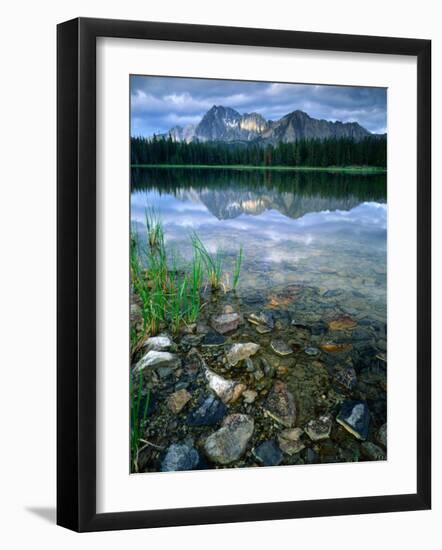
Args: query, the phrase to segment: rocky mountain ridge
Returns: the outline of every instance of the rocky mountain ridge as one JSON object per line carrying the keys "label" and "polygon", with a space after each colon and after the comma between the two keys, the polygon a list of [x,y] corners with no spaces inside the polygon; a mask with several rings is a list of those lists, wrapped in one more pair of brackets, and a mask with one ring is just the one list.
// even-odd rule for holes
{"label": "rocky mountain ridge", "polygon": [[215,105],[208,110],[197,125],[179,126],[175,127],[161,137],[170,137],[175,141],[189,143],[194,141],[203,142],[247,143],[265,144],[292,143],[301,139],[349,138],[358,141],[370,136],[376,136],[363,127],[357,122],[328,121],[323,119],[315,119],[303,111],[296,110],[275,121],[267,120],[260,114],[255,112],[241,114],[233,108]]}

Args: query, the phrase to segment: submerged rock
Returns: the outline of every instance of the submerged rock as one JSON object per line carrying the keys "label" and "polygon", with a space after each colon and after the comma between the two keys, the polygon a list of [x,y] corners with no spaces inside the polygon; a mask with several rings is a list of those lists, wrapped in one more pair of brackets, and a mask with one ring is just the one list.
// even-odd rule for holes
{"label": "submerged rock", "polygon": [[285,453],[292,456],[302,451],[305,447],[304,443],[300,440],[303,432],[302,428],[295,428],[293,429],[288,429],[281,431],[278,437],[278,441],[280,449]]}
{"label": "submerged rock", "polygon": [[310,356],[316,356],[320,353],[319,352],[318,348],[312,347],[306,347],[304,350],[305,353]]}
{"label": "submerged rock", "polygon": [[371,442],[366,441],[361,444],[361,449],[363,456],[373,461],[379,461],[386,460],[386,455],[383,449]]}
{"label": "submerged rock", "polygon": [[163,334],[158,336],[148,338],[142,347],[147,348],[147,351],[168,351],[173,346],[173,342],[168,335]]}
{"label": "submerged rock", "polygon": [[330,321],[328,324],[329,329],[333,331],[346,330],[351,330],[357,326],[357,322],[348,315],[342,315]]}
{"label": "submerged rock", "polygon": [[260,334],[265,334],[270,333],[272,329],[271,329],[265,325],[255,325],[255,330]]}
{"label": "submerged rock", "polygon": [[221,428],[208,437],[204,444],[204,449],[207,456],[212,462],[223,465],[231,463],[239,459],[244,453],[254,430],[254,421],[250,416],[242,414],[233,414],[226,417]]}
{"label": "submerged rock", "polygon": [[238,313],[225,313],[220,315],[212,317],[211,320],[211,326],[218,332],[222,334],[234,331],[238,328],[240,321],[240,317]]}
{"label": "submerged rock", "polygon": [[286,384],[281,381],[276,381],[266,400],[264,407],[266,413],[279,423],[287,427],[293,427],[296,419],[296,407],[294,398],[287,388]]}
{"label": "submerged rock", "polygon": [[270,346],[273,351],[278,355],[282,356],[286,356],[292,354],[293,352],[292,348],[285,342],[284,341],[279,339],[276,339],[271,341]]}
{"label": "submerged rock", "polygon": [[262,333],[269,332],[274,328],[274,320],[273,315],[269,312],[262,310],[259,314],[251,313],[247,318],[248,321],[256,326],[257,331]]}
{"label": "submerged rock", "polygon": [[379,429],[377,433],[377,440],[385,449],[387,446],[387,423],[384,423]]}
{"label": "submerged rock", "polygon": [[167,404],[169,408],[172,412],[176,414],[180,412],[188,402],[191,398],[191,395],[185,388],[177,390],[168,397]]}
{"label": "submerged rock", "polygon": [[351,343],[339,343],[327,342],[320,345],[321,350],[325,351],[325,352],[333,354],[336,353],[343,353],[349,351],[351,351],[353,347]]}
{"label": "submerged rock", "polygon": [[243,384],[232,380],[228,380],[207,368],[205,371],[205,376],[208,382],[209,386],[225,404],[235,402],[247,387]]}
{"label": "submerged rock", "polygon": [[275,441],[276,440],[268,440],[259,445],[259,446],[252,450],[252,453],[256,460],[265,466],[274,466],[278,465],[282,462],[283,456],[281,450]]}
{"label": "submerged rock", "polygon": [[370,413],[366,401],[347,401],[344,402],[336,419],[339,424],[340,424],[348,431],[358,439],[365,440],[368,435],[370,419]]}
{"label": "submerged rock", "polygon": [[206,347],[216,347],[221,346],[225,344],[225,337],[220,334],[216,332],[209,332],[204,335],[204,336],[201,342],[201,346]]}
{"label": "submerged rock", "polygon": [[350,366],[337,366],[334,372],[334,380],[339,384],[345,388],[349,390],[353,389],[357,383],[357,377],[356,372],[354,368]]}
{"label": "submerged rock", "polygon": [[148,368],[153,368],[157,369],[162,368],[175,369],[181,366],[181,360],[177,355],[167,352],[157,351],[151,350],[137,363],[133,370],[134,373],[138,373]]}
{"label": "submerged rock", "polygon": [[177,444],[173,444],[168,448],[164,457],[161,463],[161,471],[165,472],[191,470],[198,466],[200,459],[198,451],[189,443],[181,443]]}
{"label": "submerged rock", "polygon": [[312,441],[318,441],[323,439],[327,439],[330,435],[332,424],[332,419],[329,415],[324,415],[316,419],[309,421],[305,428],[305,431]]}
{"label": "submerged rock", "polygon": [[205,426],[214,425],[221,421],[227,412],[227,409],[223,403],[212,394],[202,398],[196,408],[193,409],[188,416],[187,420],[187,424],[191,426]]}
{"label": "submerged rock", "polygon": [[262,368],[266,377],[271,378],[275,377],[275,369],[264,357],[260,357],[260,360]]}
{"label": "submerged rock", "polygon": [[248,358],[256,353],[260,349],[260,345],[250,342],[248,343],[239,343],[233,344],[226,354],[227,360],[230,366],[236,366],[240,361]]}
{"label": "submerged rock", "polygon": [[318,456],[316,452],[312,449],[311,448],[307,448],[305,454],[305,462],[308,464],[313,464],[317,462],[318,460]]}

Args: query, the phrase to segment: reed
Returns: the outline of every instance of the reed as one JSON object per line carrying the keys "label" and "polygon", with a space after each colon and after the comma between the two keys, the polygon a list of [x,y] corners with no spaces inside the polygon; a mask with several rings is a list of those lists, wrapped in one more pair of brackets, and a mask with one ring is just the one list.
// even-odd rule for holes
{"label": "reed", "polygon": [[191,239],[194,250],[197,250],[204,264],[210,285],[216,291],[221,285],[221,281],[223,265],[223,260],[221,251],[219,249],[212,255],[208,250],[197,234],[194,231],[191,236]]}
{"label": "reed", "polygon": [[233,289],[235,290],[237,286],[239,281],[242,263],[243,257],[243,247],[241,244],[239,252],[235,260],[234,270],[233,275]]}
{"label": "reed", "polygon": [[130,441],[131,463],[131,470],[135,472],[139,472],[138,465],[138,461],[140,446],[146,426],[150,401],[150,387],[143,391],[143,376],[141,372],[136,388],[132,377],[130,383]]}

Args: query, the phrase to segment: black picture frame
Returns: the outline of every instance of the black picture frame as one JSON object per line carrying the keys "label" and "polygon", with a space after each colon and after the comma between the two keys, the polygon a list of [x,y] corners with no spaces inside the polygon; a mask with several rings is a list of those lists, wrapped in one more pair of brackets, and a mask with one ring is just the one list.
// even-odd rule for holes
{"label": "black picture frame", "polygon": [[[57,25],[57,58],[57,179],[58,183],[57,344],[57,524],[79,532],[265,520],[419,510],[429,509],[431,505],[431,329],[430,289],[431,265],[431,40],[348,35],[150,22],[79,18]],[[235,505],[109,513],[96,513],[96,251],[96,41],[98,37],[142,39],[364,53],[391,54],[416,57],[417,61],[417,387],[417,493],[366,497]]]}

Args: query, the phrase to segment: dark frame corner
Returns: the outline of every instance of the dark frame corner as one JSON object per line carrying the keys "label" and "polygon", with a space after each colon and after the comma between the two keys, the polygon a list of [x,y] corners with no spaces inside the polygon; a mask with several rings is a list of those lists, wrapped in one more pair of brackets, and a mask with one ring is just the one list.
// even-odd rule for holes
{"label": "dark frame corner", "polygon": [[[430,509],[431,502],[431,233],[431,41],[425,40],[196,25],[80,18],[61,23],[57,31],[57,271],[57,524],[78,532],[280,519],[419,510]],[[264,503],[197,508],[96,514],[96,499],[96,412],[95,338],[96,318],[95,304],[96,290],[96,242],[92,237],[96,230],[96,137],[96,37],[108,37],[291,48],[414,56],[417,60],[418,99],[417,144],[418,281],[417,382],[417,490],[415,494],[278,503]]]}

